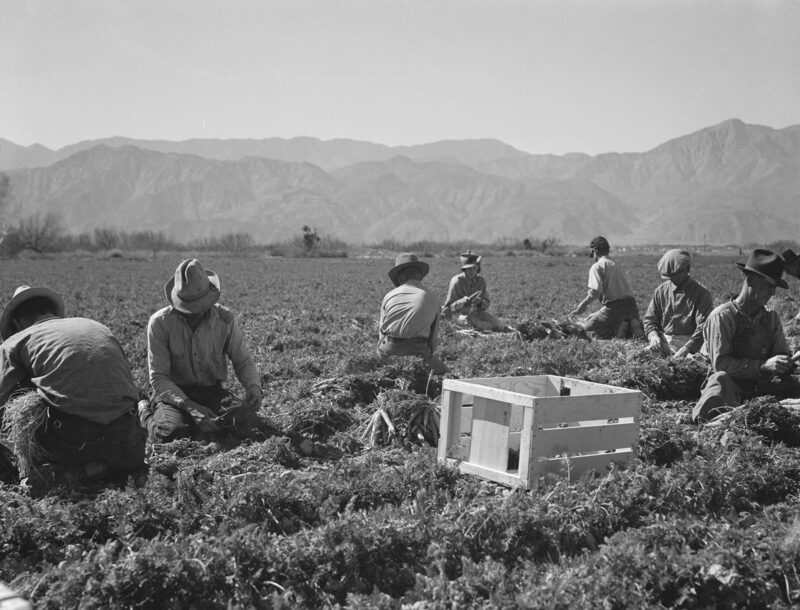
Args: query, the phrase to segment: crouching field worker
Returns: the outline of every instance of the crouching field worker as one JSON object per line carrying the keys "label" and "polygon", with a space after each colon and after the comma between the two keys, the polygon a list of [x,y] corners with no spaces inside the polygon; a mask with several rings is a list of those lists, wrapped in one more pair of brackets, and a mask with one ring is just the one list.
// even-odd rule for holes
{"label": "crouching field worker", "polygon": [[382,301],[379,323],[379,342],[377,348],[378,355],[384,358],[395,356],[419,356],[432,370],[434,374],[443,375],[448,371],[446,365],[434,355],[437,344],[439,313],[439,306],[434,297],[422,286],[421,281],[429,272],[429,265],[421,260],[413,253],[402,253],[396,257],[395,264],[388,272],[388,276],[396,287],[385,295]]}
{"label": "crouching field worker", "polygon": [[574,316],[583,313],[592,301],[599,300],[602,305],[600,309],[589,317],[584,324],[584,329],[600,339],[623,338],[631,336],[635,339],[644,338],[644,333],[636,301],[623,270],[609,257],[610,245],[604,236],[598,236],[590,241],[591,256],[595,262],[590,268],[587,295],[570,314]]}
{"label": "crouching field worker", "polygon": [[702,285],[690,277],[690,253],[684,250],[674,249],[666,252],[658,262],[658,269],[661,277],[666,280],[656,288],[644,317],[644,331],[648,339],[650,350],[664,357],[681,358],[698,352],[703,343],[703,328],[705,320],[713,308],[713,302],[710,292]]}
{"label": "crouching field worker", "polygon": [[457,323],[467,326],[471,326],[478,330],[486,331],[508,332],[514,330],[487,311],[491,303],[484,278],[480,275],[481,271],[481,257],[470,252],[460,254],[461,272],[451,278],[446,298],[442,310],[443,315],[455,314]]}
{"label": "crouching field worker", "polygon": [[144,472],[145,442],[137,421],[136,410],[139,394],[121,346],[106,326],[86,318],[64,318],[64,305],[60,296],[49,288],[19,286],[0,317],[0,407],[4,436],[12,445],[21,476],[27,477],[32,493],[42,493],[59,483],[76,483],[113,475],[138,475]]}
{"label": "crouching field worker", "polygon": [[[141,406],[139,413],[141,425],[146,429],[149,440],[154,443],[163,443],[179,438],[195,438],[220,431],[219,421],[227,414],[247,419],[262,403],[262,394],[259,374],[246,346],[245,338],[231,310],[217,303],[220,296],[220,281],[216,273],[205,269],[197,259],[187,259],[180,263],[173,277],[168,280],[164,289],[168,306],[154,313],[149,320],[147,332],[149,379],[153,393],[151,403]],[[247,393],[241,408],[233,411],[232,396],[222,383],[227,379],[229,358],[239,381]]]}
{"label": "crouching field worker", "polygon": [[769,250],[755,249],[745,264],[736,263],[745,275],[739,295],[714,309],[705,322],[703,351],[710,359],[709,374],[703,385],[701,395],[692,412],[694,422],[703,422],[738,406],[742,400],[764,395],[772,395],[783,398],[800,397],[800,381],[792,376],[800,353],[791,356],[778,313],[765,307],[777,288],[787,288],[787,284],[782,278],[784,264],[782,258]]}

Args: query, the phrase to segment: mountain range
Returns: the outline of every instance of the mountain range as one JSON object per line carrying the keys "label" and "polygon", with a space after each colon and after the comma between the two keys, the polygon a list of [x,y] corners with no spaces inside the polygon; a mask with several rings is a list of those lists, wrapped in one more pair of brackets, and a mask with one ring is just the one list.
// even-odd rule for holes
{"label": "mountain range", "polygon": [[464,140],[398,147],[344,139],[325,141],[312,138],[245,140],[200,139],[177,142],[120,138],[85,141],[53,151],[38,144],[26,148],[0,138],[0,170],[9,176],[11,204],[24,216],[56,212],[69,232],[76,233],[102,228],[161,231],[180,240],[248,231],[259,243],[273,243],[298,235],[303,224],[316,227],[320,233],[352,243],[373,243],[384,239],[489,242],[503,238],[556,238],[563,243],[584,244],[595,234],[604,234],[615,244],[741,244],[800,238],[800,125],[777,129],[731,120],[673,139],[643,153],[532,155],[496,140]]}

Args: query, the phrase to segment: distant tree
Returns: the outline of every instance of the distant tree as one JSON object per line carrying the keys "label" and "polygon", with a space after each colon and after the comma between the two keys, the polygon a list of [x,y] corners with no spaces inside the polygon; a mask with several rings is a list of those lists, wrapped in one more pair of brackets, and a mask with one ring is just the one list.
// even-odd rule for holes
{"label": "distant tree", "polygon": [[306,251],[310,251],[314,249],[320,240],[320,238],[317,233],[316,228],[312,229],[309,226],[305,225],[302,228],[303,234],[302,238],[304,247]]}
{"label": "distant tree", "polygon": [[170,246],[171,242],[161,231],[157,232],[151,231],[143,231],[139,232],[135,232],[130,235],[129,240],[133,249],[142,249],[150,251],[153,259],[158,252],[164,250]]}
{"label": "distant tree", "polygon": [[245,255],[254,245],[254,238],[248,233],[241,232],[243,233],[231,233],[223,235],[219,239],[220,248],[226,251],[239,255]]}
{"label": "distant tree", "polygon": [[93,242],[96,249],[103,250],[109,250],[117,248],[121,246],[121,236],[118,231],[108,228],[95,228],[93,234]]}
{"label": "distant tree", "polygon": [[530,239],[529,238],[525,238],[522,243],[523,247],[527,250],[531,250],[533,249],[533,245]]}
{"label": "distant tree", "polygon": [[22,219],[13,229],[9,230],[6,238],[9,243],[8,250],[13,254],[26,249],[41,253],[51,251],[57,251],[61,245],[64,232],[60,216],[52,212],[42,216],[38,213]]}
{"label": "distant tree", "polygon": [[11,229],[14,212],[12,209],[10,180],[7,174],[0,172],[0,245],[2,244],[6,236]]}

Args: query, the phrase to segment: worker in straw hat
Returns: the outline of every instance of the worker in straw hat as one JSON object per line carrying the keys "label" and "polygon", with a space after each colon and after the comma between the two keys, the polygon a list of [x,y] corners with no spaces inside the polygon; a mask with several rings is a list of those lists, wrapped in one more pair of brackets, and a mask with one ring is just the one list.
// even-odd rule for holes
{"label": "worker in straw hat", "polygon": [[[149,320],[147,332],[149,379],[152,390],[151,404],[140,406],[140,420],[151,442],[160,443],[184,437],[196,437],[219,432],[222,418],[232,415],[246,419],[262,404],[262,395],[259,374],[247,348],[244,336],[231,310],[217,303],[220,296],[220,282],[217,273],[205,269],[197,259],[186,259],[179,264],[173,276],[166,282],[164,293],[168,305],[153,314]],[[233,409],[233,395],[222,385],[227,378],[229,359],[245,392],[245,400]]]}
{"label": "worker in straw hat", "polygon": [[136,406],[139,395],[123,350],[109,329],[101,323],[82,317],[64,318],[64,303],[57,293],[45,287],[20,286],[5,307],[0,318],[0,414],[3,419],[3,438],[12,446],[22,476],[26,477],[32,493],[41,493],[60,483],[75,483],[111,475],[141,474],[144,468],[145,444],[136,417]]}
{"label": "worker in straw hat", "polygon": [[632,291],[622,268],[609,257],[610,245],[605,237],[597,236],[590,241],[590,255],[595,262],[590,269],[588,283],[588,294],[570,314],[574,316],[583,313],[592,301],[599,300],[602,306],[584,322],[584,329],[600,339],[621,338],[632,337],[637,339],[645,337],[640,318],[637,304]]}
{"label": "worker in straw hat", "polygon": [[650,350],[664,357],[680,358],[698,352],[703,342],[703,327],[705,320],[713,308],[713,301],[709,291],[690,276],[691,264],[691,257],[688,251],[680,249],[673,249],[666,252],[658,262],[658,270],[662,278],[667,280],[658,286],[655,290],[643,320],[644,331],[648,339]]}
{"label": "worker in straw hat", "polygon": [[443,375],[447,372],[447,367],[435,354],[437,343],[439,307],[434,297],[423,286],[421,282],[429,271],[429,265],[425,261],[420,261],[415,253],[402,253],[396,257],[394,266],[389,270],[388,275],[395,287],[383,297],[381,306],[379,324],[379,342],[377,348],[378,355],[384,358],[395,356],[419,356],[430,367],[434,374]]}
{"label": "worker in straw hat", "polygon": [[514,330],[503,322],[487,311],[491,303],[484,278],[481,274],[481,263],[482,257],[469,251],[459,254],[461,272],[451,278],[442,311],[445,316],[455,315],[458,323],[465,326],[471,326],[478,330],[506,332]]}
{"label": "worker in straw hat", "polygon": [[701,350],[709,357],[710,365],[708,375],[703,385],[700,398],[692,410],[694,422],[703,422],[738,406],[742,400],[762,395],[773,395],[784,398],[800,396],[800,381],[793,376],[800,353],[792,354],[787,344],[779,314],[765,307],[777,288],[787,288],[787,283],[782,278],[784,262],[780,256],[766,249],[756,249],[749,256],[746,263],[736,263],[744,275],[740,293],[732,299],[716,307],[707,318],[704,327],[704,344]]}

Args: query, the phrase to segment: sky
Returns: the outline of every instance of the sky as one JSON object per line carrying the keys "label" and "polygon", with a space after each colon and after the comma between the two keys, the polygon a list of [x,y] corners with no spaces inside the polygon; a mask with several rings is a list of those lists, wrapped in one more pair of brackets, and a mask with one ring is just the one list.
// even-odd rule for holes
{"label": "sky", "polygon": [[723,0],[0,0],[0,138],[25,146],[37,143],[56,149],[80,141],[115,136],[148,139],[310,137],[363,140],[394,146],[455,139],[494,138],[533,154],[644,152],[666,141],[733,118],[778,129],[800,123],[800,1]]}

